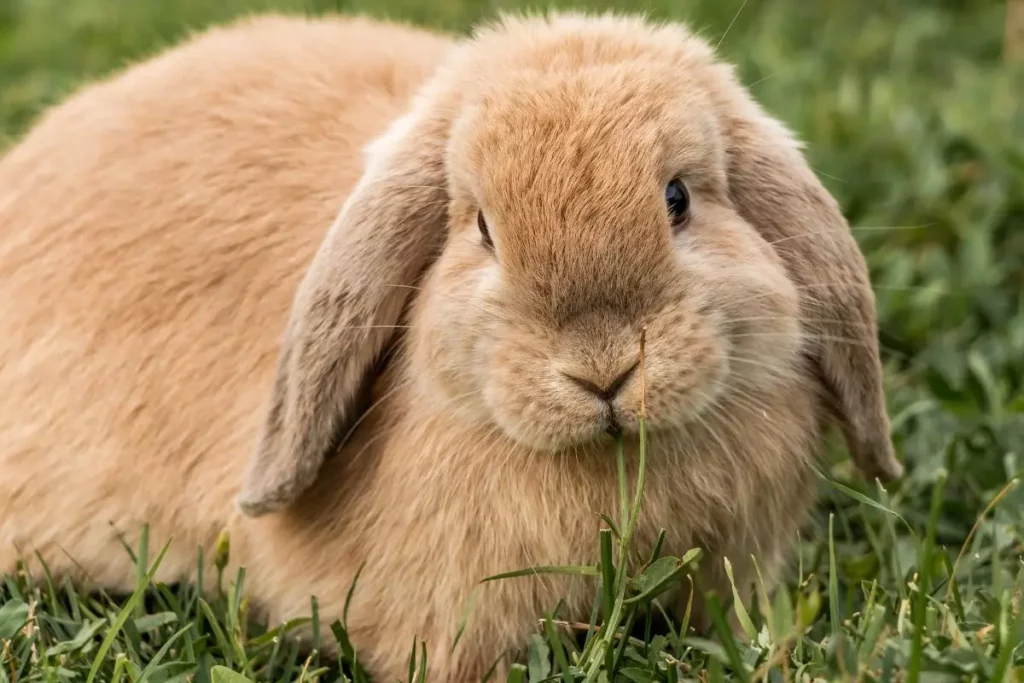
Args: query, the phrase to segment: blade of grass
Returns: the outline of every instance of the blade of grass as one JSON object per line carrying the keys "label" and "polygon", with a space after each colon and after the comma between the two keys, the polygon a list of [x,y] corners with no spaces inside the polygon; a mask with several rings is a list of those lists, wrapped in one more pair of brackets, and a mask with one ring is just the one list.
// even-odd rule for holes
{"label": "blade of grass", "polygon": [[893,517],[903,523],[909,533],[916,536],[916,533],[911,525],[899,514],[887,506],[853,489],[833,480],[816,468],[814,469],[818,477],[825,481],[828,486],[861,503],[873,509],[884,513]]}
{"label": "blade of grass", "polygon": [[588,576],[598,576],[600,572],[599,568],[595,565],[547,565],[545,566],[536,566],[495,575],[482,579],[481,583],[512,578],[528,577],[545,574]]}
{"label": "blade of grass", "polygon": [[519,663],[515,663],[510,667],[508,675],[506,679],[508,683],[525,683],[527,671],[525,666]]}
{"label": "blade of grass", "polygon": [[363,562],[357,570],[347,592],[342,615],[342,623],[347,629],[349,610],[356,587],[361,574],[365,566],[365,562]]}
{"label": "blade of grass", "polygon": [[831,631],[834,642],[838,643],[841,633],[841,624],[839,610],[838,574],[835,549],[834,534],[834,514],[829,514],[829,521],[828,551],[829,559],[829,579],[828,584]]}
{"label": "blade of grass", "polygon": [[563,645],[558,635],[550,615],[545,612],[544,617],[544,624],[545,634],[547,638],[548,644],[554,654],[562,679],[563,683],[572,683],[572,679],[569,667],[569,662]]}
{"label": "blade of grass", "polygon": [[613,561],[612,538],[612,533],[610,529],[601,529],[600,534],[600,540],[602,602],[604,619],[607,619],[611,614],[615,596],[615,569]]}
{"label": "blade of grass", "polygon": [[628,560],[644,491],[646,472],[646,404],[645,353],[646,329],[642,328],[640,334],[639,347],[639,374],[641,394],[641,402],[638,420],[639,446],[637,476],[634,498],[629,512],[624,511],[627,505],[624,493],[627,487],[623,437],[619,436],[616,453],[620,492],[623,497],[623,516],[622,535],[619,541],[619,560],[617,566],[615,600],[611,615],[607,618],[598,636],[594,641],[595,645],[591,652],[589,665],[586,670],[585,683],[595,683],[612,647],[616,632],[623,617],[625,595],[629,580]]}
{"label": "blade of grass", "polygon": [[314,667],[318,667],[320,662],[321,642],[319,607],[319,602],[317,596],[313,595],[310,597],[311,607],[311,619],[312,641],[313,651],[311,655]]}
{"label": "blade of grass", "polygon": [[745,607],[737,586],[735,582],[732,564],[726,556],[723,560],[728,580],[729,580],[733,596],[733,607],[742,628],[750,641],[754,641],[757,633],[752,621]]}
{"label": "blade of grass", "polygon": [[421,641],[421,652],[417,680],[416,678],[416,683],[425,683],[427,680],[427,662],[428,660],[427,645],[425,641]]}
{"label": "blade of grass", "polygon": [[479,590],[479,586],[472,591],[461,616],[459,625],[451,648],[450,653],[454,652],[464,633],[472,613],[474,609]]}
{"label": "blade of grass", "polygon": [[200,607],[214,637],[216,643],[221,652],[221,656],[225,659],[229,666],[235,666],[234,654],[234,650],[220,625],[212,608],[204,599],[200,599]]}
{"label": "blade of grass", "polygon": [[[136,585],[139,585],[143,580],[148,569],[148,564],[150,533],[150,526],[144,523],[141,528],[139,547],[136,564]],[[140,618],[144,613],[144,607],[141,601],[135,606],[134,615],[136,619]]]}
{"label": "blade of grass", "polygon": [[103,640],[93,662],[85,683],[93,683],[106,655],[124,624],[130,617],[156,573],[173,540],[169,538],[156,558],[152,566],[143,576],[132,595]]}
{"label": "blade of grass", "polygon": [[736,678],[743,683],[749,683],[749,673],[737,646],[735,639],[726,621],[718,596],[714,594],[709,594],[706,599],[708,612],[715,630],[718,634],[731,667]]}
{"label": "blade of grass", "polygon": [[951,570],[946,599],[948,601],[950,596],[950,592],[954,589],[956,571],[960,564],[969,546],[982,522],[985,518],[995,507],[999,502],[1019,485],[1021,476],[1024,471],[1017,473],[1013,478],[1012,477],[993,498],[978,517],[963,543]]}
{"label": "blade of grass", "polygon": [[145,683],[145,682],[163,659],[177,640],[182,637],[194,626],[191,622],[173,634],[161,647],[142,671],[136,683]]}
{"label": "blade of grass", "polygon": [[616,458],[620,499],[620,511],[619,528],[625,530],[629,524],[629,503],[627,489],[627,481],[625,468],[624,445],[623,441],[620,437],[617,442],[616,449]]}
{"label": "blade of grass", "polygon": [[913,604],[913,632],[906,679],[906,683],[918,683],[921,670],[924,646],[924,635],[928,593],[930,592],[932,559],[934,549],[936,532],[943,494],[949,474],[944,469],[939,471],[936,482],[932,490],[931,507],[924,543],[919,549],[917,590]]}

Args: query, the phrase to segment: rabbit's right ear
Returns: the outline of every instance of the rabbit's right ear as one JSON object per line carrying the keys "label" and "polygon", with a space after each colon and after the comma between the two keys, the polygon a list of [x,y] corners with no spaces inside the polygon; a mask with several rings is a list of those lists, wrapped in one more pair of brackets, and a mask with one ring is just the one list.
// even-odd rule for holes
{"label": "rabbit's right ear", "polygon": [[366,149],[366,169],[319,248],[297,291],[285,335],[262,433],[249,465],[237,504],[247,516],[260,516],[287,506],[314,481],[324,460],[359,417],[359,396],[372,377],[376,361],[391,342],[414,284],[438,254],[445,235],[448,198],[443,158],[451,109],[421,95],[410,111]]}
{"label": "rabbit's right ear", "polygon": [[730,143],[727,153],[730,196],[740,214],[759,231],[785,263],[790,274],[800,289],[803,321],[810,338],[810,352],[816,362],[853,459],[865,477],[887,482],[901,476],[903,469],[894,454],[883,391],[875,305],[866,263],[835,200],[818,180],[804,158],[798,143],[783,125],[765,114],[747,95],[736,96],[729,104],[728,130]]}

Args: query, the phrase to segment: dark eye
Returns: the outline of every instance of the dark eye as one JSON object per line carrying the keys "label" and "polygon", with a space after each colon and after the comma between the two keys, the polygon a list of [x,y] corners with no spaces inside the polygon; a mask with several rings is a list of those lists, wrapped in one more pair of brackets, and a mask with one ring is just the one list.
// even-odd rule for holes
{"label": "dark eye", "polygon": [[478,227],[482,237],[483,244],[490,249],[494,248],[493,242],[489,232],[487,224],[482,211],[479,211],[477,219]]}
{"label": "dark eye", "polygon": [[682,228],[687,222],[689,217],[689,209],[690,201],[689,194],[683,182],[678,179],[674,179],[666,185],[665,196],[666,203],[670,218],[673,228],[677,230]]}

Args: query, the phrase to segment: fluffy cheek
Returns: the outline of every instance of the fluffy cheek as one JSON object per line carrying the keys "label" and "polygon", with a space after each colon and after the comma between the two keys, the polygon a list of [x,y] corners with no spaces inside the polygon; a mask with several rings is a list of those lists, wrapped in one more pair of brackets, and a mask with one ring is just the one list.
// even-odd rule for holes
{"label": "fluffy cheek", "polygon": [[409,376],[421,404],[479,427],[495,426],[514,440],[540,450],[557,449],[600,435],[608,427],[609,407],[569,384],[540,349],[553,347],[545,329],[522,323],[511,325],[507,320],[508,305],[500,301],[501,283],[497,264],[470,239],[451,243],[425,280],[411,312],[407,336],[410,367]]}
{"label": "fluffy cheek", "polygon": [[409,378],[421,404],[481,428],[497,428],[514,440],[539,450],[556,450],[599,436],[607,429],[611,411],[607,405],[568,382],[543,349],[555,348],[548,330],[521,320],[509,321],[509,302],[503,300],[499,267],[474,238],[455,237],[425,279],[411,311],[408,334]]}
{"label": "fluffy cheek", "polygon": [[722,221],[695,250],[683,253],[681,257],[696,283],[693,289],[702,301],[701,306],[714,321],[726,352],[727,387],[741,392],[770,389],[793,379],[803,342],[798,291],[787,275],[784,266],[770,245],[764,242],[750,226],[738,219]]}
{"label": "fluffy cheek", "polygon": [[703,409],[719,397],[728,369],[728,344],[719,334],[713,320],[700,310],[700,301],[688,299],[654,315],[648,322],[643,381],[638,374],[625,387],[617,402],[616,416],[622,426],[630,430],[637,427],[637,417],[643,407],[648,427],[659,430],[679,428],[698,418]]}
{"label": "fluffy cheek", "polygon": [[485,383],[484,400],[496,423],[510,437],[533,448],[547,450],[563,448],[598,437],[607,429],[611,408],[596,398],[571,385],[555,368],[552,360],[537,349],[554,348],[554,340],[548,339],[544,330],[517,324],[495,340],[489,374]]}
{"label": "fluffy cheek", "polygon": [[722,328],[731,346],[729,357],[731,384],[739,390],[767,390],[794,379],[804,341],[799,310],[799,299],[795,288],[781,267],[766,259],[763,267],[746,271],[736,267],[733,280],[738,293],[722,304]]}
{"label": "fluffy cheek", "polygon": [[803,343],[802,327],[799,321],[799,310],[795,295],[791,297],[784,286],[772,289],[770,282],[752,282],[747,305],[737,304],[724,309],[723,328],[731,346],[729,361],[731,368],[731,384],[740,389],[765,390],[794,379]]}
{"label": "fluffy cheek", "polygon": [[489,417],[483,402],[485,370],[491,362],[487,350],[497,322],[492,296],[496,274],[493,264],[477,244],[467,241],[450,245],[425,278],[411,311],[407,336],[410,367],[408,380],[416,390],[423,405],[432,407],[440,412],[458,415],[469,422],[485,422]]}

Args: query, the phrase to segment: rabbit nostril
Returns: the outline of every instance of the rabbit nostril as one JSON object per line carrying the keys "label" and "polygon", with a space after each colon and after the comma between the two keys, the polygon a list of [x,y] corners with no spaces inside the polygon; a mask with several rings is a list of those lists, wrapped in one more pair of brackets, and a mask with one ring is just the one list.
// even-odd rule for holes
{"label": "rabbit nostril", "polygon": [[604,399],[605,390],[596,384],[586,379],[582,378],[566,373],[562,373],[565,377],[586,391]]}
{"label": "rabbit nostril", "polygon": [[605,392],[608,400],[615,397],[637,369],[639,366],[639,359],[633,365],[615,379]]}
{"label": "rabbit nostril", "polygon": [[561,373],[567,378],[588,392],[593,394],[605,402],[611,402],[630,378],[639,366],[639,361],[636,361],[631,367],[617,377],[611,384],[604,388],[587,379],[566,373]]}

